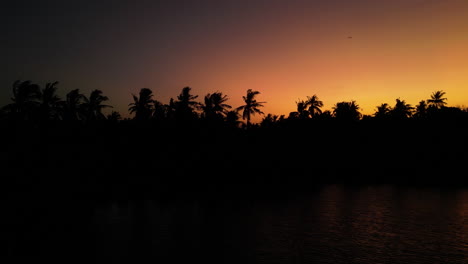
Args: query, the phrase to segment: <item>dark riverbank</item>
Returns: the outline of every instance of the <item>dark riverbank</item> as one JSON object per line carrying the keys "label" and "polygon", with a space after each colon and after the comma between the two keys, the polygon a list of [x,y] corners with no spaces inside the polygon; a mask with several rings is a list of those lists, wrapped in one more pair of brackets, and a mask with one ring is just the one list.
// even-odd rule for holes
{"label": "dark riverbank", "polygon": [[464,185],[468,183],[466,179],[466,167],[468,163],[468,124],[458,122],[389,122],[383,123],[362,121],[358,123],[318,122],[307,124],[290,124],[286,127],[258,127],[248,130],[234,129],[199,125],[179,127],[129,122],[65,125],[61,123],[42,125],[3,126],[1,159],[5,173],[4,180],[12,185],[58,189],[91,192],[95,193],[120,190],[129,192],[183,190],[243,189],[266,190],[270,188],[284,190],[307,189],[310,184],[333,183],[362,184],[394,183],[416,185]]}

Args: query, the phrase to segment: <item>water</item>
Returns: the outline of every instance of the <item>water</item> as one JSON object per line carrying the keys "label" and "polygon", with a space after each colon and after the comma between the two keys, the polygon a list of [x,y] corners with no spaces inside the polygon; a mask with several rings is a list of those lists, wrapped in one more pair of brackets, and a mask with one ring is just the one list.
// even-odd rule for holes
{"label": "water", "polygon": [[56,260],[63,263],[90,261],[105,263],[191,263],[197,260],[214,263],[364,263],[468,263],[468,189],[416,188],[387,185],[373,186],[353,186],[327,185],[313,188],[309,192],[293,195],[274,196],[227,195],[218,197],[202,196],[176,196],[163,199],[107,200],[96,201],[81,199],[63,201],[16,199],[15,206],[10,206],[5,227],[9,254],[14,260],[39,259]]}

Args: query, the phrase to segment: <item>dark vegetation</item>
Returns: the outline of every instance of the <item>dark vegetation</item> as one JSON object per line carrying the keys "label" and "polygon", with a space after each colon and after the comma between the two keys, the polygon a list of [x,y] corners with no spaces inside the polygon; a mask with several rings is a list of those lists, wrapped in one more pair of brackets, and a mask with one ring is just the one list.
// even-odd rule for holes
{"label": "dark vegetation", "polygon": [[[58,82],[48,83],[43,87],[29,81],[16,81],[13,85],[11,103],[1,108],[0,123],[2,146],[3,179],[7,188],[36,188],[67,193],[164,193],[170,191],[230,191],[248,190],[259,191],[278,191],[306,189],[312,184],[337,182],[356,183],[387,183],[451,185],[466,185],[468,154],[468,109],[448,106],[444,91],[436,91],[414,107],[398,97],[393,105],[384,103],[376,107],[375,115],[362,115],[358,104],[354,101],[337,102],[330,110],[323,110],[323,104],[316,95],[297,101],[297,108],[286,117],[262,113],[261,108],[266,102],[257,101],[260,92],[249,89],[243,99],[246,104],[234,108],[228,104],[228,96],[220,92],[205,95],[202,100],[193,94],[190,87],[183,88],[180,94],[166,104],[156,100],[151,89],[142,87],[139,94],[130,96],[129,112],[134,117],[122,119],[120,113],[113,111],[105,116],[104,109],[113,107],[107,104],[108,98],[98,89],[87,95],[82,95],[78,89],[70,91],[63,100],[57,94]],[[263,115],[262,121],[255,124],[251,122],[252,115]]]}

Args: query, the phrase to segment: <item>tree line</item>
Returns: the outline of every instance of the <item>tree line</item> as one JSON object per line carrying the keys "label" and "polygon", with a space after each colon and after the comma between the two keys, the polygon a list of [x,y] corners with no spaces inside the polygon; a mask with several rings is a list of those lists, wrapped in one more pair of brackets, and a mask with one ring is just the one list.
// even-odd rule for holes
{"label": "tree line", "polygon": [[[442,117],[447,118],[467,116],[468,109],[447,106],[446,93],[442,90],[434,91],[428,99],[422,100],[414,106],[397,97],[393,106],[387,103],[376,106],[376,111],[371,115],[363,115],[359,106],[355,100],[338,102],[329,110],[323,110],[323,103],[316,94],[295,102],[297,107],[288,116],[280,115],[266,114],[260,110],[266,102],[257,100],[260,92],[249,88],[243,98],[244,104],[236,108],[228,104],[229,97],[219,91],[206,94],[201,102],[197,101],[198,95],[193,95],[190,87],[184,87],[179,95],[166,103],[155,100],[153,92],[150,88],[141,88],[138,95],[132,94],[132,100],[128,107],[128,111],[133,117],[124,119],[119,112],[113,111],[105,116],[103,110],[113,106],[106,104],[109,98],[103,94],[102,90],[92,90],[89,95],[82,94],[79,89],[70,90],[63,99],[57,94],[58,88],[58,81],[47,83],[43,87],[29,80],[25,81],[17,80],[13,83],[11,102],[0,109],[0,119],[12,121],[33,121],[37,122],[46,121],[94,122],[105,120],[115,122],[132,120],[144,122],[150,121],[159,122],[175,122],[179,124],[184,124],[197,122],[247,128],[254,126],[271,126],[291,121],[296,122],[316,120],[333,120],[349,122],[354,122],[364,120],[428,120]],[[262,115],[260,124],[252,124],[251,119],[253,115]]]}
{"label": "tree line", "polygon": [[[286,182],[331,182],[344,180],[357,181],[391,181],[439,182],[442,173],[446,182],[465,183],[456,171],[464,168],[467,158],[468,109],[448,106],[446,94],[443,90],[436,91],[414,106],[399,98],[395,99],[395,104],[381,103],[372,115],[364,115],[356,101],[337,102],[327,111],[317,94],[296,101],[296,108],[287,115],[266,114],[261,110],[267,102],[257,99],[262,95],[259,91],[248,89],[240,106],[234,107],[229,104],[229,97],[221,92],[207,93],[200,102],[190,87],[184,87],[178,96],[164,103],[156,99],[151,88],[141,88],[137,94],[130,94],[128,108],[131,118],[124,118],[108,104],[109,98],[99,89],[83,95],[78,89],[70,90],[62,99],[58,94],[58,82],[48,83],[43,87],[30,81],[14,81],[11,102],[1,108],[0,126],[3,140],[3,168],[12,168],[15,176],[11,181],[28,182],[38,181],[51,182],[57,181],[78,182],[91,182],[87,188],[94,188],[92,182],[107,183],[149,182],[156,181],[173,186],[180,186],[184,181],[187,187],[204,186],[218,181],[262,184],[266,182],[282,184]],[[261,121],[257,123],[250,122],[253,115],[262,115]],[[39,171],[48,176],[38,179]],[[172,177],[166,177],[163,171],[169,171]],[[112,110],[106,115],[105,109]]]}

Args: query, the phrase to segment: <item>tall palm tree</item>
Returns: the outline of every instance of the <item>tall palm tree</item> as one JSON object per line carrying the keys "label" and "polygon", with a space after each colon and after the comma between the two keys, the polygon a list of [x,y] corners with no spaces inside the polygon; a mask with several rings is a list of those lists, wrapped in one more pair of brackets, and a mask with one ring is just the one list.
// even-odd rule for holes
{"label": "tall palm tree", "polygon": [[154,100],[152,99],[153,95],[152,90],[148,88],[141,88],[139,93],[139,97],[135,96],[137,95],[132,94],[134,102],[129,104],[129,110],[130,114],[135,113],[135,119],[138,120],[148,120],[151,116],[154,109]]}
{"label": "tall palm tree", "polygon": [[222,120],[229,110],[227,110],[232,108],[231,106],[225,103],[228,99],[227,95],[224,95],[220,92],[216,92],[212,94],[209,93],[205,96],[204,101],[205,102],[202,106],[203,113],[204,117],[210,120]]}
{"label": "tall palm tree", "polygon": [[39,106],[39,112],[41,120],[54,120],[59,119],[59,108],[62,103],[61,99],[57,94],[57,89],[58,81],[51,83],[46,83],[46,85],[43,89],[39,91],[38,96],[40,105]]}
{"label": "tall palm tree", "polygon": [[345,101],[336,103],[334,107],[332,107],[333,111],[333,115],[334,115],[336,119],[344,121],[356,121],[360,119],[362,115],[359,111],[360,107],[358,106],[354,100],[353,101],[347,102]]}
{"label": "tall palm tree", "polygon": [[34,110],[38,107],[39,103],[38,101],[40,89],[39,85],[35,84],[28,80],[24,81],[17,80],[13,84],[12,91],[14,96],[10,99],[14,102],[7,105],[3,109],[13,118],[19,120],[28,120],[32,119],[35,114]]}
{"label": "tall palm tree", "polygon": [[264,115],[264,114],[259,108],[259,107],[263,107],[265,102],[259,102],[254,98],[261,92],[257,91],[253,91],[252,89],[248,89],[247,91],[247,95],[242,97],[245,103],[246,104],[235,109],[238,111],[243,111],[243,112],[242,116],[244,120],[247,119],[247,127],[251,127],[250,126],[251,115],[259,114]]}
{"label": "tall palm tree", "polygon": [[308,107],[308,111],[310,115],[312,118],[322,113],[321,107],[323,107],[323,101],[319,100],[319,98],[314,93],[314,95],[310,97],[308,95],[307,99],[306,104]]}
{"label": "tall palm tree", "polygon": [[444,102],[448,99],[444,97],[442,97],[446,94],[444,91],[440,90],[433,92],[430,99],[427,100],[429,106],[432,107],[439,109],[443,107],[448,103]]}
{"label": "tall palm tree", "polygon": [[75,89],[66,94],[66,100],[62,103],[63,119],[73,121],[79,120],[83,119],[84,113],[82,104],[84,99],[84,95],[80,93],[80,89]]}
{"label": "tall palm tree", "polygon": [[105,119],[105,115],[101,112],[105,108],[112,108],[112,106],[103,104],[104,102],[109,100],[107,96],[101,95],[104,93],[100,90],[96,89],[91,92],[89,98],[85,96],[83,96],[84,102],[83,106],[88,120],[100,120]]}

